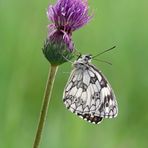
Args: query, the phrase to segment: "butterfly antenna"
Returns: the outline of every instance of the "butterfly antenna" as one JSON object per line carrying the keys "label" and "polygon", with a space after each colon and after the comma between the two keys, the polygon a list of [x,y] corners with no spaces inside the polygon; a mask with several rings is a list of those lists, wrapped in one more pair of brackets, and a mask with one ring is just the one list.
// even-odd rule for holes
{"label": "butterfly antenna", "polygon": [[94,60],[105,63],[109,65],[112,65],[112,63],[107,61],[98,59],[94,59]]}
{"label": "butterfly antenna", "polygon": [[93,58],[94,58],[103,54],[115,48],[117,46],[114,46],[110,48],[92,57]]}

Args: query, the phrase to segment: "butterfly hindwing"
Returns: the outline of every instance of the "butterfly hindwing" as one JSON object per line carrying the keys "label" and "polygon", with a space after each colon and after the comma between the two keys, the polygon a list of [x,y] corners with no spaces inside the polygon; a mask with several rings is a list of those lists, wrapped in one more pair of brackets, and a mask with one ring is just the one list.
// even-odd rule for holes
{"label": "butterfly hindwing", "polygon": [[100,106],[98,106],[96,110],[96,114],[97,114],[102,117],[107,118],[112,118],[117,116],[118,111],[116,99],[112,88],[111,87],[109,83],[106,79],[101,72],[92,65],[89,66],[92,68],[90,68],[95,74],[99,79],[98,78],[98,83],[96,80],[97,87],[101,88],[100,89],[98,96],[99,95],[98,99],[99,98],[101,102],[100,101]]}
{"label": "butterfly hindwing", "polygon": [[[92,101],[91,95],[92,96],[94,92],[93,85],[90,85],[90,79],[91,79],[89,75],[89,71],[87,70],[84,71],[80,70],[76,70],[76,69],[72,71],[71,75],[67,84],[65,88],[64,95],[64,103],[68,109],[72,112],[76,114],[82,118],[91,122],[97,123],[101,121],[102,119],[102,117],[94,116],[93,113],[95,113],[95,101]],[[96,86],[95,91],[98,91],[98,89]]]}

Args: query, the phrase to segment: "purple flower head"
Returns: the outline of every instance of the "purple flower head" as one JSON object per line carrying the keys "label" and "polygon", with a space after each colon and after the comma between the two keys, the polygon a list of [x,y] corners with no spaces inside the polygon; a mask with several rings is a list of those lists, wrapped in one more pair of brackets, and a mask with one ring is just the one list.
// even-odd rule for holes
{"label": "purple flower head", "polygon": [[50,5],[48,9],[47,14],[48,17],[52,22],[53,23],[48,26],[49,30],[48,37],[51,41],[56,42],[64,42],[67,46],[69,50],[69,51],[73,51],[74,45],[72,41],[72,32],[80,28],[86,24],[91,18],[92,17],[88,15],[88,9],[89,11],[87,0],[58,0],[56,4],[54,5]]}

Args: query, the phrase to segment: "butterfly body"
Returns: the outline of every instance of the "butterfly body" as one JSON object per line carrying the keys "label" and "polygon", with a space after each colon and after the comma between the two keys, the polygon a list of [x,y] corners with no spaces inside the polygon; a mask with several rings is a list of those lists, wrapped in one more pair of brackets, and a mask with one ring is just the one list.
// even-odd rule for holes
{"label": "butterfly body", "polygon": [[113,91],[105,77],[102,74],[95,66],[91,64],[91,59],[92,59],[91,55],[83,55],[77,59],[73,64],[74,69],[73,70],[68,81],[63,94],[63,100],[66,107],[72,112],[76,114],[80,117],[89,122],[97,124],[101,122],[104,118],[112,118],[117,116],[118,111],[116,99]]}

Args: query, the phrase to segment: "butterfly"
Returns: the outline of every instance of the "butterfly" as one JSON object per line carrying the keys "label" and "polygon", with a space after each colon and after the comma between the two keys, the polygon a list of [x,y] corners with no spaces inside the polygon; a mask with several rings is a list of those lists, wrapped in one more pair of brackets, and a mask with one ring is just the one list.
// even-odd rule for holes
{"label": "butterfly", "polygon": [[74,69],[72,71],[63,93],[63,101],[67,109],[74,113],[85,120],[92,123],[98,124],[105,118],[113,118],[117,116],[118,112],[118,108],[116,98],[114,93],[109,83],[103,74],[95,66],[91,64],[92,56],[90,55],[82,55],[78,57],[78,58],[73,64]]}

